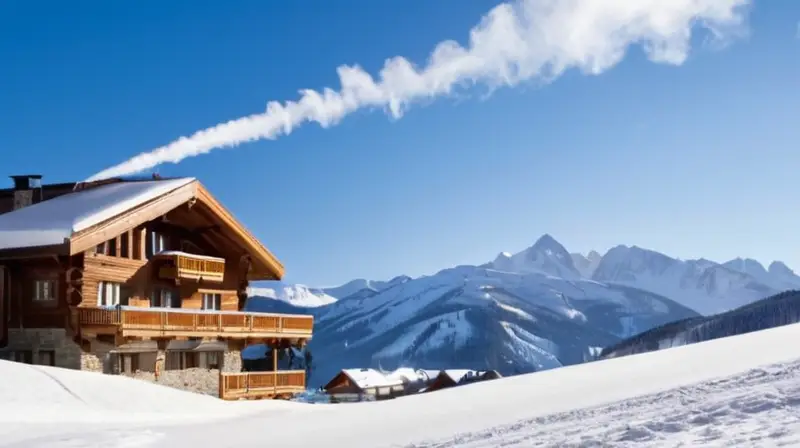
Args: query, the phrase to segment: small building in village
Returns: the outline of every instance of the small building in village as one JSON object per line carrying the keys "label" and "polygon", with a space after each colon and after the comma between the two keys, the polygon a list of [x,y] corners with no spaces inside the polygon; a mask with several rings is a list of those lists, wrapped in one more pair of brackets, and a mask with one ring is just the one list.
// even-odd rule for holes
{"label": "small building in village", "polygon": [[374,369],[345,369],[341,371],[321,389],[330,397],[331,402],[348,402],[382,400],[442,389],[474,382],[500,378],[500,374],[495,371],[447,370],[442,371],[406,368],[400,368],[391,372],[384,372]]}
{"label": "small building in village", "polygon": [[429,387],[425,388],[425,392],[429,392],[472,383],[477,382],[501,378],[501,375],[496,370],[482,371],[478,371],[462,369],[440,371]]}
{"label": "small building in village", "polygon": [[330,397],[332,402],[350,402],[379,400],[391,398],[402,395],[404,390],[403,381],[398,377],[391,378],[374,369],[362,368],[364,369],[345,369],[340,372],[322,388]]}

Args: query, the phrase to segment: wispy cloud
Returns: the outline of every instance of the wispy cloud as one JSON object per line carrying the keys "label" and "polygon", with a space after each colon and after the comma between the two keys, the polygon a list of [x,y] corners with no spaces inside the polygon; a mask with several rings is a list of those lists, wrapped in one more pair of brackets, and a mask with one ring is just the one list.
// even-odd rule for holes
{"label": "wispy cloud", "polygon": [[133,174],[166,163],[177,163],[186,158],[206,153],[217,148],[235,147],[243,143],[287,135],[305,122],[315,122],[324,128],[334,125],[350,113],[363,108],[381,108],[397,119],[414,103],[454,93],[455,89],[481,84],[492,89],[503,86],[513,86],[528,80],[549,82],[557,78],[567,69],[576,68],[587,74],[599,74],[619,63],[631,45],[640,44],[650,61],[680,66],[689,54],[693,28],[704,28],[715,42],[724,41],[744,28],[749,0],[522,0],[517,2],[502,4],[489,11],[469,33],[469,43],[465,48],[452,40],[437,44],[424,67],[416,67],[402,56],[388,59],[376,80],[358,66],[340,66],[337,70],[341,86],[338,91],[328,88],[321,91],[300,90],[300,100],[283,102],[268,102],[266,111],[219,124],[137,156],[94,175],[90,180]]}

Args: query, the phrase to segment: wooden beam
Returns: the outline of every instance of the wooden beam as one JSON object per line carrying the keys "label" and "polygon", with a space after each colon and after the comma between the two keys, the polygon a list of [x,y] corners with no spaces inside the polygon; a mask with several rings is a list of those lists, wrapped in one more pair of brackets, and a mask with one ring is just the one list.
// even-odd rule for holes
{"label": "wooden beam", "polygon": [[128,259],[134,259],[134,246],[133,248],[134,233],[133,229],[129,229],[131,230],[128,230],[126,238],[127,238],[127,254],[126,254]]}
{"label": "wooden beam", "polygon": [[147,228],[143,226],[138,232],[139,236],[139,245],[137,249],[137,253],[140,260],[146,260],[146,256],[147,234]]}
{"label": "wooden beam", "polygon": [[69,247],[67,243],[55,245],[33,247],[27,248],[18,248],[4,249],[0,250],[0,259],[5,260],[39,258],[49,257],[53,255],[69,255]]}

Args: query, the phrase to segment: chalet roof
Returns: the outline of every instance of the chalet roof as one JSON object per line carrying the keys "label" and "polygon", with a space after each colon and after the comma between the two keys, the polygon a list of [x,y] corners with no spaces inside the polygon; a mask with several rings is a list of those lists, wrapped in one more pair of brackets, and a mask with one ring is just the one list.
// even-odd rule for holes
{"label": "chalet roof", "polygon": [[176,179],[128,182],[119,182],[67,194],[0,215],[0,249],[25,248],[57,245],[62,244],[73,235],[183,186],[195,181],[194,177]]}
{"label": "chalet roof", "polygon": [[5,256],[31,256],[31,252],[42,253],[75,254],[94,246],[100,237],[112,238],[140,224],[153,219],[191,200],[195,200],[206,207],[217,223],[229,230],[233,241],[250,256],[252,263],[250,276],[257,280],[280,279],[283,275],[284,269],[280,262],[194,178],[184,178],[149,180],[116,180],[103,184],[96,184],[13,211],[0,214],[0,252]]}
{"label": "chalet roof", "polygon": [[403,381],[397,377],[393,378],[373,369],[345,369],[341,372],[348,376],[353,383],[362,390],[377,387],[389,387],[403,384]]}

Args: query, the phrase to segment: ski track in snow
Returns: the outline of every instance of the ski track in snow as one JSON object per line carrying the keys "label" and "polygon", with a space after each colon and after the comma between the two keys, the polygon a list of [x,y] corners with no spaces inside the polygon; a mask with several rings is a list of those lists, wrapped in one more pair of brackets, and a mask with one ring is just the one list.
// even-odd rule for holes
{"label": "ski track in snow", "polygon": [[706,446],[771,447],[800,445],[800,361],[787,365],[779,365],[752,370],[744,374],[588,409],[579,410],[526,420],[473,433],[460,434],[451,439],[411,444],[405,448],[569,447],[687,447]]}

